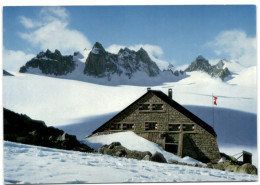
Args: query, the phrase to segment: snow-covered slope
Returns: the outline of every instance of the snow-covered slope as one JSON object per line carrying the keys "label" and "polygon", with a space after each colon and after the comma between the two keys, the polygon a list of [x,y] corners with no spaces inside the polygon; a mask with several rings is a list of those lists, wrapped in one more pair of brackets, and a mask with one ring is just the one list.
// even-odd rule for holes
{"label": "snow-covered slope", "polygon": [[[24,113],[35,119],[44,120],[47,125],[63,125],[71,123],[77,123],[80,119],[84,119],[93,116],[102,115],[114,112],[118,112],[130,104],[146,92],[147,86],[113,86],[109,84],[100,85],[72,80],[67,80],[28,74],[15,73],[15,77],[3,76],[3,105],[7,108],[19,113]],[[256,113],[257,97],[256,82],[249,78],[256,76],[256,69],[252,70],[247,70],[244,75],[249,79],[247,81],[237,80],[237,84],[231,84],[225,83],[218,79],[209,77],[207,74],[199,72],[192,72],[188,73],[188,77],[177,82],[171,82],[158,85],[155,83],[152,89],[162,90],[165,94],[171,87],[173,90],[173,99],[183,105],[212,106],[212,94],[219,97],[217,103],[219,108],[228,108],[247,112]],[[234,77],[234,81],[240,77]]]}
{"label": "snow-covered slope", "polygon": [[8,142],[4,142],[4,181],[8,184],[13,184],[64,183],[70,184],[74,183],[78,184],[87,183],[107,183],[140,182],[184,182],[235,181],[257,181],[257,176],[211,169],[201,168],[170,164],[164,164],[147,161],[140,161],[133,159],[119,158],[105,155],[84,153],[39,147]]}
{"label": "snow-covered slope", "polygon": [[[88,135],[106,121],[118,112],[126,107],[146,92],[147,87],[137,86],[121,86],[101,85],[71,80],[60,79],[28,74],[16,73],[15,77],[3,76],[3,103],[4,107],[16,112],[26,114],[34,119],[43,120],[49,126],[58,126],[76,123],[84,125],[84,123],[89,126],[83,127],[87,134],[81,133],[83,137]],[[219,79],[210,78],[207,74],[199,72],[190,72],[188,78],[175,82],[161,84],[160,86],[153,86],[152,89],[162,90],[165,94],[171,87],[173,90],[173,99],[183,105],[193,105],[197,107],[193,110],[200,117],[210,124],[212,123],[212,93],[218,97],[216,108],[223,109],[223,115],[228,115],[228,109],[232,109],[236,111],[241,111],[255,114],[257,105],[256,84],[243,81],[237,81],[241,84],[228,84],[223,82]],[[247,123],[249,119],[252,124],[256,125],[256,120],[245,116],[238,125]],[[229,124],[224,120],[218,120],[222,113],[215,113],[220,115],[215,117],[215,121],[216,125],[220,125]],[[240,112],[235,112],[230,118],[229,122],[237,118],[235,114]],[[256,71],[249,70],[247,74],[253,75]],[[200,106],[209,107],[206,109],[200,109],[196,106]]]}
{"label": "snow-covered slope", "polygon": [[181,162],[192,164],[200,163],[200,162],[189,157],[179,158],[181,157],[176,156],[171,153],[167,152],[164,150],[159,146],[158,145],[143,138],[130,131],[131,132],[124,132],[111,134],[107,135],[103,135],[86,138],[87,139],[85,139],[81,141],[97,151],[100,147],[101,147],[106,144],[110,144],[113,142],[119,142],[125,147],[130,150],[143,151],[143,152],[148,151],[154,154],[155,152],[159,152],[163,154],[167,161],[171,159]]}
{"label": "snow-covered slope", "polygon": [[256,77],[257,71],[256,65],[252,67],[246,68],[242,70],[237,72],[237,73],[233,75],[233,79],[229,80],[227,84],[236,85],[244,86],[245,88],[245,90],[249,90],[249,91],[253,90],[250,88],[255,87],[256,90],[257,79],[257,75]]}
{"label": "snow-covered slope", "polygon": [[234,73],[239,72],[247,68],[238,62],[239,61],[231,60],[229,61],[225,59],[220,60],[224,63],[224,64],[223,68],[227,67],[228,69]]}
{"label": "snow-covered slope", "polygon": [[[18,113],[26,114],[34,119],[45,121],[48,126],[55,126],[63,129],[70,134],[76,134],[79,140],[91,134],[97,128],[145,93],[147,86],[137,86],[129,85],[115,86],[111,83],[95,84],[95,78],[92,83],[74,80],[60,79],[30,74],[14,73],[15,77],[3,76],[3,106]],[[187,73],[187,78],[180,80],[167,83],[158,83],[151,80],[152,84],[151,89],[160,90],[167,94],[168,88],[173,88],[173,99],[179,103],[185,106],[212,126],[212,94],[218,97],[217,104],[214,108],[215,114],[215,127],[218,137],[218,141],[222,147],[224,143],[235,145],[240,145],[242,150],[250,143],[252,147],[256,148],[256,121],[257,101],[256,74],[256,67],[252,67],[238,72],[229,82],[223,82],[217,78],[212,78],[207,74],[200,72],[191,72]],[[146,80],[141,78],[135,80],[141,83]],[[256,156],[256,150],[252,149],[253,157]],[[84,63],[78,61],[79,65]]]}

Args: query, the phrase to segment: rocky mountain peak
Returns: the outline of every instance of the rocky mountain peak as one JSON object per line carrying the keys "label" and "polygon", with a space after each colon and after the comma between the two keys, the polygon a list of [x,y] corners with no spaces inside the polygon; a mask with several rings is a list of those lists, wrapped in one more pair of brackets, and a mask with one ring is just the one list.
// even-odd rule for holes
{"label": "rocky mountain peak", "polygon": [[137,71],[144,72],[149,76],[157,76],[160,72],[160,70],[156,64],[156,63],[151,60],[147,52],[141,47],[137,52],[128,48],[120,49],[117,54],[113,54],[105,51],[101,44],[97,42],[94,46],[87,59],[85,64],[84,74],[97,77],[106,77],[110,79],[112,75],[116,74],[120,76],[120,75],[124,74],[130,79]]}
{"label": "rocky mountain peak", "polygon": [[105,49],[103,47],[101,43],[97,42],[96,42],[93,47],[91,51],[91,53],[96,54],[104,54],[105,53]]}
{"label": "rocky mountain peak", "polygon": [[199,55],[194,62],[195,63],[200,66],[208,67],[210,65],[208,60],[206,59],[201,55]]}
{"label": "rocky mountain peak", "polygon": [[117,55],[120,56],[126,57],[130,55],[132,55],[136,52],[135,51],[128,49],[130,48],[125,47],[124,49],[121,48],[118,53]]}
{"label": "rocky mountain peak", "polygon": [[30,72],[34,73],[34,69],[38,69],[44,74],[64,75],[68,74],[66,73],[71,73],[75,68],[75,61],[74,63],[73,58],[71,55],[67,56],[62,56],[61,52],[57,49],[53,52],[52,52],[48,49],[47,48],[46,52],[40,52],[37,56],[33,58],[29,61],[23,66],[21,67],[19,72],[23,73]]}
{"label": "rocky mountain peak", "polygon": [[187,72],[196,71],[208,71],[211,65],[209,64],[208,60],[206,60],[203,56],[199,55],[190,65],[185,71]]}
{"label": "rocky mountain peak", "polygon": [[141,57],[150,58],[147,52],[146,53],[146,49],[145,51],[142,47],[137,51],[137,55],[138,53]]}
{"label": "rocky mountain peak", "polygon": [[222,59],[215,65],[210,65],[207,59],[206,59],[201,55],[197,57],[196,60],[191,63],[185,71],[185,72],[200,71],[205,72],[214,77],[218,77],[222,79],[223,80],[232,74],[230,72],[228,69],[229,68],[224,68],[225,64]]}
{"label": "rocky mountain peak", "polygon": [[224,65],[225,65],[223,61],[224,60],[220,60],[216,65],[217,68],[219,69],[223,69]]}

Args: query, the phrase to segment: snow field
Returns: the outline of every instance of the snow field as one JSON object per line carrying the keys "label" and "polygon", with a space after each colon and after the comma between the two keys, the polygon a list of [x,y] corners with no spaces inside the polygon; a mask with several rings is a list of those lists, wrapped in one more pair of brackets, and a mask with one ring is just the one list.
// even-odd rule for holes
{"label": "snow field", "polygon": [[27,145],[9,142],[4,142],[4,179],[7,184],[12,183],[26,184],[31,183],[35,184],[40,183],[105,183],[128,182],[184,182],[235,181],[257,181],[257,176],[223,171],[211,169],[169,164],[164,164],[146,161],[140,161],[133,159],[120,158],[104,155],[61,150]]}
{"label": "snow field", "polygon": [[187,163],[190,164],[194,164],[199,163],[203,165],[204,164],[200,162],[189,157],[187,157],[181,158],[171,153],[167,152],[162,148],[156,144],[137,135],[133,132],[129,131],[130,132],[123,132],[105,135],[95,136],[87,138],[81,141],[86,144],[96,150],[96,151],[104,145],[106,144],[108,145],[112,143],[113,142],[120,142],[122,146],[123,146],[130,150],[143,151],[143,152],[148,151],[154,154],[155,152],[159,152],[163,154],[167,161],[171,159],[181,162]]}
{"label": "snow field", "polygon": [[[15,112],[26,114],[34,119],[43,120],[49,126],[59,126],[74,123],[79,120],[88,117],[106,114],[120,111],[126,107],[146,92],[147,86],[135,86],[125,85],[119,86],[105,85],[101,85],[73,80],[61,79],[29,74],[15,73],[16,77],[3,77],[3,106]],[[219,107],[224,108],[228,108],[247,112],[256,113],[257,102],[256,99],[256,85],[247,87],[242,85],[231,85],[223,82],[219,79],[210,78],[207,74],[199,72],[194,72],[187,74],[191,76],[177,82],[165,83],[155,86],[151,85],[153,90],[161,90],[167,94],[168,88],[173,88],[173,99],[183,105],[212,106],[212,94],[219,97],[217,102]],[[138,81],[143,81],[141,77]]]}
{"label": "snow field", "polygon": [[[83,154],[79,152],[62,151],[5,142],[4,153],[4,176],[6,183],[56,183],[133,182],[186,182],[209,181],[256,181],[258,177],[215,170],[195,168],[175,165],[154,163],[94,154]],[[70,134],[77,135],[78,139],[82,139],[123,109],[145,93],[147,86],[142,85],[145,80],[140,76],[133,80],[140,82],[139,86],[126,85],[116,86],[122,79],[114,79],[115,82],[108,83],[102,79],[91,79],[87,82],[27,74],[15,73],[15,77],[3,76],[3,106],[18,113],[26,114],[33,119],[42,120],[49,126],[61,127]],[[187,73],[188,77],[178,81],[166,83],[161,83],[158,79],[151,83],[150,87],[155,90],[160,90],[167,94],[168,88],[173,88],[173,99],[186,107],[194,105],[193,112],[211,125],[211,113],[199,107],[212,107],[212,94],[219,97],[217,101],[218,105],[215,110],[215,121],[223,124],[215,124],[220,151],[232,155],[245,150],[253,153],[253,164],[257,166],[257,146],[251,147],[257,142],[252,139],[256,130],[251,130],[256,126],[257,96],[257,91],[255,78],[256,74],[256,67],[245,69],[237,70],[232,79],[226,82],[212,78],[203,73],[197,72]],[[130,149],[138,146],[137,150],[146,150],[146,146],[150,148],[151,152],[159,151],[168,159],[172,157],[156,145],[145,143],[130,146],[127,137],[117,136],[122,145]],[[226,142],[231,141],[235,144],[241,143],[241,147],[237,145],[233,147],[223,145],[222,141]],[[98,147],[98,138],[87,141],[94,147]],[[102,142],[113,142],[103,137]],[[233,133],[229,133],[231,126]],[[246,139],[241,141],[241,136]],[[32,175],[32,171],[38,171]],[[248,142],[252,141],[252,146]],[[226,119],[229,114],[229,119]]]}

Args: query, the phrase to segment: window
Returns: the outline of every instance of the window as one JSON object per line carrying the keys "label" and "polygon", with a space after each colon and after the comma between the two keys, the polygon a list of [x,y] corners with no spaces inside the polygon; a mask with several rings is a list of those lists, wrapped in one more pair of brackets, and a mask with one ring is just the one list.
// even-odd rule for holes
{"label": "window", "polygon": [[157,122],[145,122],[145,130],[158,130],[158,126]]}
{"label": "window", "polygon": [[194,131],[195,129],[195,125],[193,124],[185,124],[187,125],[183,125],[183,130],[186,131]]}
{"label": "window", "polygon": [[110,128],[112,129],[110,130],[120,130],[121,128],[121,124],[112,124]]}
{"label": "window", "polygon": [[169,131],[180,131],[181,127],[181,125],[179,124],[169,124],[168,127]]}
{"label": "window", "polygon": [[164,108],[163,104],[152,104],[152,109],[153,111],[157,111],[164,110]]}
{"label": "window", "polygon": [[150,104],[139,104],[139,110],[144,111],[149,111],[150,109]]}
{"label": "window", "polygon": [[134,130],[134,124],[130,123],[124,123],[123,126],[123,130]]}

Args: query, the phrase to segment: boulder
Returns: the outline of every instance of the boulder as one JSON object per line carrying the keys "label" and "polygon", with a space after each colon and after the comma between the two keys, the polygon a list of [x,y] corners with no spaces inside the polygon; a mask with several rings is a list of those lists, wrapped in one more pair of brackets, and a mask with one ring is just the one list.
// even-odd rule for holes
{"label": "boulder", "polygon": [[159,152],[155,152],[151,157],[151,159],[149,160],[156,162],[163,163],[167,163],[167,161],[164,157],[163,154],[162,154]]}
{"label": "boulder", "polygon": [[209,163],[206,164],[206,168],[213,168],[213,164],[209,162]]}
{"label": "boulder", "polygon": [[225,169],[225,171],[236,172],[237,172],[237,171],[239,167],[239,165],[228,165]]}
{"label": "boulder", "polygon": [[121,145],[122,144],[118,142],[114,142],[109,145],[105,145],[101,147],[98,151],[98,153],[103,154],[114,156],[121,157],[131,158],[140,160],[144,160],[151,159],[149,158],[153,155],[149,152],[145,152],[135,151],[129,150]]}
{"label": "boulder", "polygon": [[150,157],[152,157],[150,155],[146,155],[142,160],[150,161]]}
{"label": "boulder", "polygon": [[169,159],[168,162],[171,164],[178,164],[179,162],[178,161],[173,159]]}
{"label": "boulder", "polygon": [[257,168],[253,165],[249,163],[246,163],[244,164],[237,169],[237,172],[242,173],[250,174],[257,175]]}

